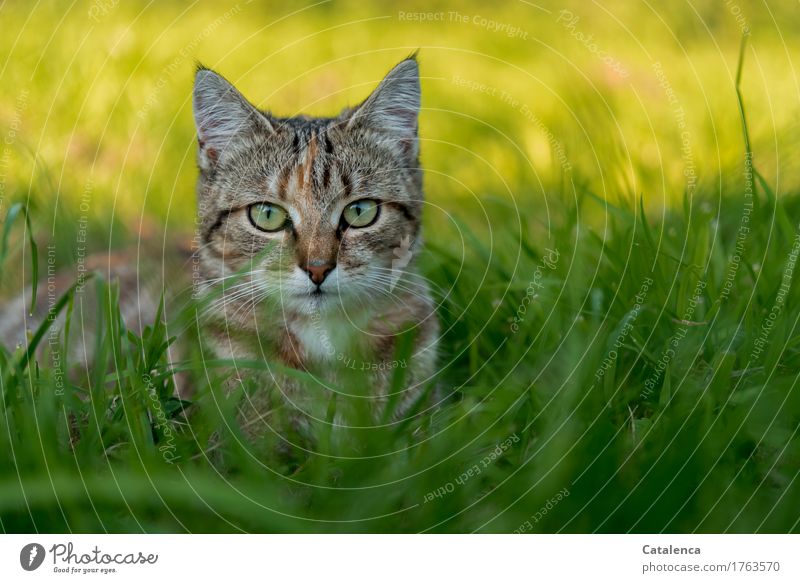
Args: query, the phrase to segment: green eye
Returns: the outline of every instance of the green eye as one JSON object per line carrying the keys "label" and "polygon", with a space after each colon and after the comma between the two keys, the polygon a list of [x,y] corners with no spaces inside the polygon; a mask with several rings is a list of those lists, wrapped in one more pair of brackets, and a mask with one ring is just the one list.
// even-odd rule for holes
{"label": "green eye", "polygon": [[342,214],[342,218],[347,225],[358,228],[371,225],[377,218],[379,211],[379,206],[376,200],[364,199],[349,204],[344,210]]}
{"label": "green eye", "polygon": [[270,232],[278,231],[284,228],[288,221],[288,216],[285,210],[278,206],[267,203],[257,203],[252,205],[248,209],[248,216],[252,224],[260,230]]}

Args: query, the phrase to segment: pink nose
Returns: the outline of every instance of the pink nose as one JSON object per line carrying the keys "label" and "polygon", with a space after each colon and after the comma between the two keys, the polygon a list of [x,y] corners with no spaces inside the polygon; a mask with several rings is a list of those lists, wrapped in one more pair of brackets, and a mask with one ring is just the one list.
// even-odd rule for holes
{"label": "pink nose", "polygon": [[312,282],[317,285],[321,285],[329,274],[332,270],[336,266],[330,263],[318,260],[314,260],[307,263],[304,268]]}

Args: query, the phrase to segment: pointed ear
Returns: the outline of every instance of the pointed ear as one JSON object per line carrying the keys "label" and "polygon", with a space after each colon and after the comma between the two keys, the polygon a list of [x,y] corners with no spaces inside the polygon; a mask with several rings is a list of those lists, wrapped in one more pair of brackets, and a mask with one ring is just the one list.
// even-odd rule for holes
{"label": "pointed ear", "polygon": [[367,99],[351,113],[348,127],[364,126],[390,135],[416,150],[416,146],[421,95],[418,64],[415,55],[402,61],[391,70]]}
{"label": "pointed ear", "polygon": [[199,162],[202,169],[211,169],[225,151],[235,147],[238,139],[259,127],[271,130],[271,126],[267,118],[252,105],[223,77],[211,70],[200,67],[196,73],[193,92],[193,106],[195,123],[198,135],[199,151]]}

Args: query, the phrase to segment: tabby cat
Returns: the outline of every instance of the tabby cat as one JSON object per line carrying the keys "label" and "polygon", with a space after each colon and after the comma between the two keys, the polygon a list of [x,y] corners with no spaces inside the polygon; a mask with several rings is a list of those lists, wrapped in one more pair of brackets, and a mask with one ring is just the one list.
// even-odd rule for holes
{"label": "tabby cat", "polygon": [[[194,114],[198,137],[198,202],[201,244],[199,293],[214,298],[207,311],[209,339],[218,357],[234,359],[265,359],[332,378],[343,365],[374,371],[375,405],[382,403],[392,369],[409,365],[404,403],[412,402],[417,388],[434,374],[439,328],[429,288],[417,270],[416,259],[421,243],[421,219],[424,203],[421,171],[419,164],[418,116],[420,107],[420,82],[416,57],[410,57],[394,67],[365,101],[330,118],[300,116],[281,118],[252,106],[224,77],[204,67],[197,70],[193,95]],[[397,336],[411,328],[415,344],[409,362],[394,362]],[[284,376],[276,383],[283,394],[293,400],[302,389]]]}

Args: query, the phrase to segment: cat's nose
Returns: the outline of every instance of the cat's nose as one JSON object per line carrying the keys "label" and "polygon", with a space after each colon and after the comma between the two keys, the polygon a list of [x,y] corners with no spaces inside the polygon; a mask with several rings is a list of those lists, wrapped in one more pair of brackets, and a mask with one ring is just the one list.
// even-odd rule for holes
{"label": "cat's nose", "polygon": [[317,285],[321,285],[329,274],[334,269],[335,265],[329,262],[318,260],[311,260],[303,268],[307,273],[312,282]]}

